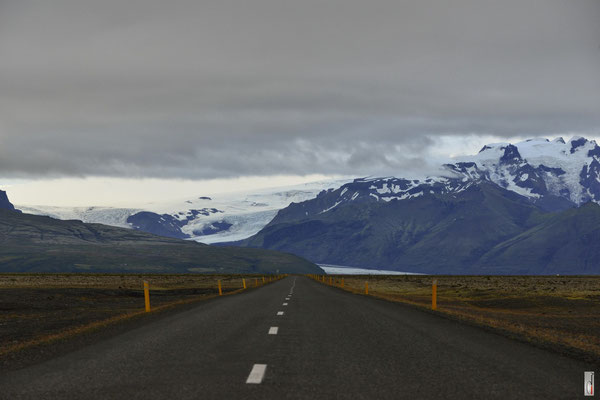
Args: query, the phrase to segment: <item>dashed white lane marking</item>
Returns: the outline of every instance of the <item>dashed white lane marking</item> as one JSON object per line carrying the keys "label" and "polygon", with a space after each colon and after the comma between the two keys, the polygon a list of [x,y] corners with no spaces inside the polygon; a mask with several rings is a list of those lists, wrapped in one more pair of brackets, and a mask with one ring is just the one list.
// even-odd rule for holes
{"label": "dashed white lane marking", "polygon": [[254,364],[252,369],[247,379],[246,383],[249,384],[260,384],[262,381],[264,377],[266,370],[267,365],[265,364]]}
{"label": "dashed white lane marking", "polygon": [[288,301],[290,300],[290,299],[289,297],[284,300]]}
{"label": "dashed white lane marking", "polygon": [[289,304],[287,303],[283,303],[283,306],[287,306]]}
{"label": "dashed white lane marking", "polygon": [[277,335],[278,333],[278,327],[270,327],[269,331],[268,332],[269,335]]}
{"label": "dashed white lane marking", "polygon": [[278,311],[277,314],[279,316],[284,315],[284,312],[282,311]]}

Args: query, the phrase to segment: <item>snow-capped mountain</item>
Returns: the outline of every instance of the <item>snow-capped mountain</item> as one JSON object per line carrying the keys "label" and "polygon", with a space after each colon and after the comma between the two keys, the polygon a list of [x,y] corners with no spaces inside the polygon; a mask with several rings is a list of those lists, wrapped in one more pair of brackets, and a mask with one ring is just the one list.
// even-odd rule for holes
{"label": "snow-capped mountain", "polygon": [[589,201],[600,202],[600,148],[594,140],[590,140],[580,137],[574,137],[566,143],[561,137],[550,141],[546,139],[531,139],[513,145],[506,143],[501,143],[485,145],[476,156],[464,158],[475,163],[482,169],[489,173],[490,179],[499,185],[529,198],[538,198],[549,195],[562,197],[578,205]]}
{"label": "snow-capped mountain", "polygon": [[339,188],[320,193],[317,197],[320,201],[300,205],[296,210],[306,216],[327,212],[339,206],[351,202],[388,201],[411,199],[427,194],[437,194],[460,193],[475,183],[483,180],[490,181],[506,189],[522,195],[542,208],[551,211],[562,210],[591,201],[600,203],[600,148],[595,141],[579,137],[575,137],[566,143],[561,137],[551,141],[547,139],[532,139],[514,144],[500,143],[485,145],[477,155],[457,158],[455,162],[443,165],[438,174],[421,180],[391,177],[375,178],[359,178]]}
{"label": "snow-capped mountain", "polygon": [[242,246],[263,248],[293,253],[317,263],[425,273],[471,274],[597,274],[600,270],[600,210],[598,160],[600,149],[595,142],[580,138],[574,138],[567,143],[560,139],[552,141],[536,139],[514,144],[504,143],[484,146],[480,153],[471,157],[463,157],[445,165],[437,176],[420,180],[389,177],[357,179],[338,188],[323,191],[314,199],[291,205],[278,212],[274,219],[255,235],[236,244]]}
{"label": "snow-capped mountain", "polygon": [[101,223],[115,226],[132,228],[165,236],[190,239],[205,243],[212,243],[241,240],[254,234],[264,227],[276,214],[278,210],[284,208],[293,202],[300,202],[313,198],[324,189],[339,186],[349,180],[328,180],[285,187],[258,190],[249,194],[245,192],[221,194],[182,199],[165,203],[148,203],[136,208],[82,207],[19,206],[26,213],[44,215],[63,220],[76,219],[88,223]]}

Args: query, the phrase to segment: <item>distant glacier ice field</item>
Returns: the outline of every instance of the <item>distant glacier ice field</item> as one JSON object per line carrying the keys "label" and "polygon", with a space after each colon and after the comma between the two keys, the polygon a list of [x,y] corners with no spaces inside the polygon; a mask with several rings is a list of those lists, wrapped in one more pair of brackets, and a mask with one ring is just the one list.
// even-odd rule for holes
{"label": "distant glacier ice field", "polygon": [[341,266],[337,265],[321,264],[316,264],[320,267],[328,274],[343,275],[341,274],[354,275],[421,275],[417,273],[404,272],[387,270],[369,269],[350,267]]}

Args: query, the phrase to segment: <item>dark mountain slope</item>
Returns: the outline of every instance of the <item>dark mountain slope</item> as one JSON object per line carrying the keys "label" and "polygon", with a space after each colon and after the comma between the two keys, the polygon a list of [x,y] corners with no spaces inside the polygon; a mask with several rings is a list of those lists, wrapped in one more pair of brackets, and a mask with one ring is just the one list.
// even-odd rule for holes
{"label": "dark mountain slope", "polygon": [[[472,265],[494,245],[520,233],[534,225],[542,216],[542,212],[523,197],[489,182],[483,181],[468,187],[458,193],[436,194],[426,193],[421,196],[404,200],[378,201],[342,204],[326,212],[315,213],[311,201],[292,205],[288,208],[280,211],[273,221],[256,235],[242,242],[242,245],[288,251],[305,257],[316,262],[354,266],[365,266],[416,272],[439,273],[473,273]],[[339,196],[336,192],[329,192],[314,200],[327,205],[326,195]],[[313,210],[302,214],[298,209]]]}
{"label": "dark mountain slope", "polygon": [[505,273],[529,273],[532,267],[536,267],[536,273],[545,274],[600,274],[600,206],[594,203],[588,203],[578,208],[548,216],[544,222],[496,246],[481,258],[478,267],[482,272],[491,271]]}
{"label": "dark mountain slope", "polygon": [[317,273],[322,272],[317,266],[294,255],[259,249],[219,248],[192,242],[162,237],[138,231],[97,224],[86,224],[79,221],[63,221],[41,216],[28,215],[6,210],[0,210],[0,272],[149,272],[172,273],[202,272],[245,273],[273,273],[278,270],[282,273]]}

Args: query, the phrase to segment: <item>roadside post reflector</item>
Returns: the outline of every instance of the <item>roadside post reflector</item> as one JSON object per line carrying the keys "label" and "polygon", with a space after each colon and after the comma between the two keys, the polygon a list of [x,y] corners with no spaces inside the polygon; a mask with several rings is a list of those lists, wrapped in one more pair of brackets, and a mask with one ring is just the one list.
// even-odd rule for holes
{"label": "roadside post reflector", "polygon": [[255,287],[259,286],[258,285],[258,280],[259,279],[255,278]]}
{"label": "roadside post reflector", "polygon": [[343,289],[344,285],[344,278],[341,278],[341,286]]}
{"label": "roadside post reflector", "polygon": [[243,288],[246,289],[246,282],[245,278],[241,279],[243,280]]}
{"label": "roadside post reflector", "polygon": [[432,289],[432,310],[436,310],[437,308],[437,279],[435,279],[433,280]]}
{"label": "roadside post reflector", "polygon": [[220,297],[222,294],[222,289],[221,280],[218,280],[218,290]]}
{"label": "roadside post reflector", "polygon": [[149,285],[147,281],[144,281],[144,288],[145,306],[145,310],[146,312],[150,312],[150,308],[149,289]]}
{"label": "roadside post reflector", "polygon": [[368,281],[366,281],[365,284],[365,294],[368,295],[369,293],[369,288]]}

